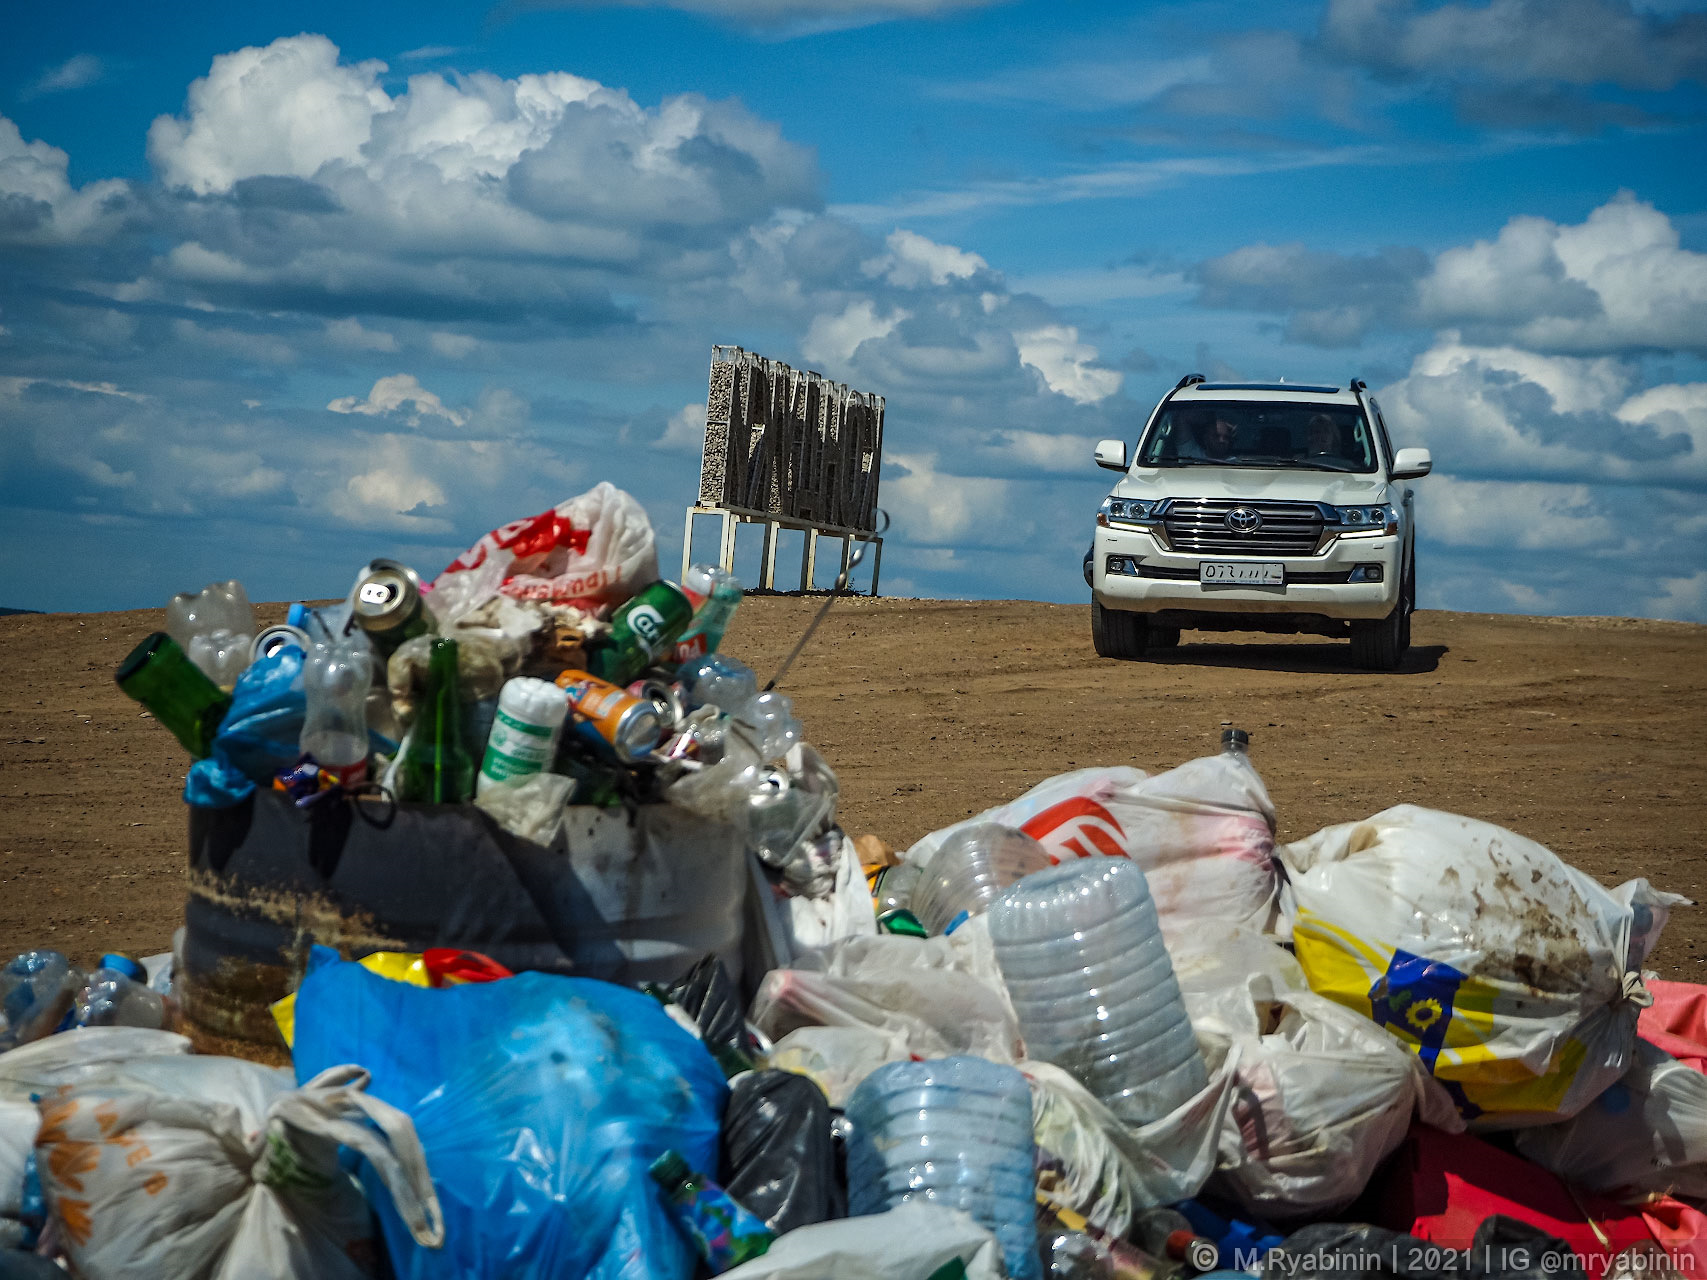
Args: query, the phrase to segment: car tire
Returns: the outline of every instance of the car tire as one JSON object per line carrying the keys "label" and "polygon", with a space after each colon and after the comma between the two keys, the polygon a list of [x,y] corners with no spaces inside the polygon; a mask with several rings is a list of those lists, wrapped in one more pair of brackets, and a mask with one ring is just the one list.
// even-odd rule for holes
{"label": "car tire", "polygon": [[1399,599],[1391,613],[1379,621],[1353,623],[1351,641],[1352,657],[1355,664],[1373,670],[1391,671],[1399,666],[1410,646],[1411,622],[1415,596],[1414,569],[1407,565]]}
{"label": "car tire", "polygon": [[1092,635],[1095,652],[1101,657],[1125,660],[1138,660],[1144,656],[1148,638],[1147,620],[1141,615],[1126,611],[1105,609],[1099,602],[1092,600]]}
{"label": "car tire", "polygon": [[1147,649],[1154,650],[1176,648],[1180,642],[1181,632],[1179,628],[1158,626],[1151,623],[1148,628],[1148,636]]}

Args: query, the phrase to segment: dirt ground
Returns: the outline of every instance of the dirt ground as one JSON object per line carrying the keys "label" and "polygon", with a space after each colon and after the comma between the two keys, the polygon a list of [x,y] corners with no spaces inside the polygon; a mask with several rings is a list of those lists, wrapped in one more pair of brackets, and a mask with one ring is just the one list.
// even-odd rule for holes
{"label": "dirt ground", "polygon": [[[1483,817],[1535,838],[1609,885],[1637,874],[1696,899],[1707,898],[1703,723],[1707,700],[1707,626],[1617,619],[1545,619],[1433,612],[1417,614],[1413,655],[1399,674],[1372,674],[1349,667],[1343,642],[1187,635],[1180,649],[1155,662],[1117,663],[1091,653],[1087,608],[1030,602],[840,601],[784,684],[815,743],[841,777],[843,825],[852,833],[875,832],[899,847],[1069,768],[1127,763],[1153,772],[1216,749],[1223,725],[1248,729],[1252,756],[1277,804],[1283,841],[1405,801]],[[111,672],[139,638],[163,624],[163,610],[118,614],[0,616],[0,957],[47,945],[87,963],[107,949],[141,955],[165,950],[182,914],[187,822],[179,796],[186,762],[178,744],[114,686]],[[750,598],[737,618],[726,648],[768,678],[818,604],[817,599]],[[1678,911],[1653,962],[1666,977],[1707,979],[1707,908]],[[264,623],[282,619],[281,605],[259,609]]]}

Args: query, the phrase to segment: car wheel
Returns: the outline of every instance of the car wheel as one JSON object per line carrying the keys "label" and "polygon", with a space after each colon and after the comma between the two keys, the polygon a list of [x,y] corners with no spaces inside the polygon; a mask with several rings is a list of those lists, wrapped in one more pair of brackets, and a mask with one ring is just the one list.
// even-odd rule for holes
{"label": "car wheel", "polygon": [[1180,641],[1181,632],[1179,628],[1158,626],[1151,623],[1148,629],[1148,642],[1147,646],[1150,650],[1173,648],[1177,647]]}
{"label": "car wheel", "polygon": [[1141,615],[1126,611],[1105,609],[1099,602],[1092,600],[1092,634],[1094,649],[1099,656],[1125,660],[1136,660],[1143,657],[1148,637],[1147,620]]}
{"label": "car wheel", "polygon": [[1394,670],[1400,665],[1410,645],[1411,617],[1414,604],[1414,581],[1411,573],[1407,570],[1398,601],[1390,614],[1377,622],[1353,622],[1351,640],[1352,658],[1357,665],[1374,670]]}

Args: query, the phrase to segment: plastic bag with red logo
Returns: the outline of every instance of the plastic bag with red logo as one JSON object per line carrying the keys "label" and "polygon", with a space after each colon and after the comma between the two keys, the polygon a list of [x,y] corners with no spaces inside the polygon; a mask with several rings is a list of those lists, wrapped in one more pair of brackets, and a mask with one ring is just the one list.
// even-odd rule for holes
{"label": "plastic bag with red logo", "polygon": [[1021,829],[1041,843],[1055,861],[1073,857],[1122,856],[1134,859],[1145,872],[1164,933],[1172,935],[1210,919],[1266,930],[1274,923],[1277,873],[1274,857],[1275,810],[1261,779],[1244,754],[1226,752],[1193,760],[1154,777],[1130,767],[1084,769],[1048,779],[1016,799],[925,837],[907,851],[907,861],[922,864],[952,833],[975,823],[993,822]]}
{"label": "plastic bag with red logo", "polygon": [[589,612],[625,601],[659,576],[654,535],[645,511],[636,499],[606,481],[536,516],[514,521],[490,532],[444,570],[424,595],[442,629],[497,595],[571,606]]}

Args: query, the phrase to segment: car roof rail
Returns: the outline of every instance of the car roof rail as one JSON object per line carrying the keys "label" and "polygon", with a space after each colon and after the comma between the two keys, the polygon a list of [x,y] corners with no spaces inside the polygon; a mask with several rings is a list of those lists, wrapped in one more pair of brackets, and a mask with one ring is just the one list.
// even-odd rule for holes
{"label": "car roof rail", "polygon": [[1191,373],[1182,377],[1176,385],[1174,390],[1180,390],[1192,385],[1202,383],[1206,381],[1205,375],[1195,373]]}
{"label": "car roof rail", "polygon": [[1359,393],[1367,390],[1367,384],[1363,379],[1357,378],[1351,378],[1349,385],[1351,390]]}

